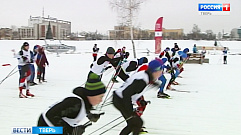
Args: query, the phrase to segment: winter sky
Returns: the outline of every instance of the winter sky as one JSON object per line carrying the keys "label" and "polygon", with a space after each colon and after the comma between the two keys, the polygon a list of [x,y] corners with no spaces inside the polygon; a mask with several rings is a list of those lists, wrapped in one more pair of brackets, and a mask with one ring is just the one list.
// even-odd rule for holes
{"label": "winter sky", "polygon": [[[229,33],[234,28],[241,27],[241,7],[240,9],[241,1],[239,0],[146,0],[142,5],[139,10],[139,12],[136,16],[136,20],[133,24],[143,29],[154,29],[154,26],[157,19],[162,16],[164,17],[163,27],[168,29],[183,28],[185,33],[188,33],[192,30],[193,24],[197,24],[202,32],[211,29],[215,33],[221,32],[224,30],[225,33]],[[97,31],[104,34],[107,34],[107,31],[113,29],[118,23],[118,18],[117,12],[112,10],[110,4],[109,4],[111,0],[0,0],[0,6],[1,4],[0,13],[0,27],[11,27],[12,24],[18,27],[28,25],[28,19],[32,16],[42,16],[43,6],[44,8],[44,16],[46,17],[49,15],[56,18],[73,22],[72,23],[72,32],[83,31]],[[230,15],[224,16],[203,16],[199,15],[198,10],[198,3],[230,3],[231,9]]]}

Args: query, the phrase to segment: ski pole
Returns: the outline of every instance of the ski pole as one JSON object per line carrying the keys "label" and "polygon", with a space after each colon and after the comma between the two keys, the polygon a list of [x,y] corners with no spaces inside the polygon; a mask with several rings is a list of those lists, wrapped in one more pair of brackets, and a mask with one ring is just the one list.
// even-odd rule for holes
{"label": "ski pole", "polygon": [[[109,85],[113,78],[119,74],[121,67],[121,60],[120,60],[117,66],[116,70],[118,70],[118,72],[116,71],[112,76],[106,87],[107,89]],[[108,96],[114,84],[114,81],[106,96],[100,108],[99,112],[100,112],[104,103],[105,103]],[[97,107],[97,109],[99,105],[98,103]],[[119,67],[119,71],[118,69]]]}
{"label": "ski pole", "polygon": [[[103,107],[113,104],[113,102],[111,101],[106,103],[101,107]],[[98,108],[99,107],[94,108],[97,110],[101,108],[100,107]]]}
{"label": "ski pole", "polygon": [[113,120],[101,127],[97,129],[89,134],[87,135],[90,135],[96,132],[110,124],[117,120],[121,118],[123,116],[119,116],[119,117]]}
{"label": "ski pole", "polygon": [[[119,62],[116,68],[115,68],[116,69],[116,72],[112,75],[111,80],[108,82],[107,87],[108,88],[109,85],[114,77],[117,76],[119,73],[121,68],[121,60]],[[118,69],[119,69],[119,70]],[[118,71],[117,70],[118,70]]]}
{"label": "ski pole", "polygon": [[2,84],[2,82],[12,75],[16,73],[18,71],[13,72],[16,68],[18,66],[15,66],[9,73],[3,80],[1,80],[0,84]]}
{"label": "ski pole", "polygon": [[102,135],[115,127],[128,120],[132,118],[134,116],[130,116],[130,117],[118,123],[110,128],[99,134],[100,135]]}

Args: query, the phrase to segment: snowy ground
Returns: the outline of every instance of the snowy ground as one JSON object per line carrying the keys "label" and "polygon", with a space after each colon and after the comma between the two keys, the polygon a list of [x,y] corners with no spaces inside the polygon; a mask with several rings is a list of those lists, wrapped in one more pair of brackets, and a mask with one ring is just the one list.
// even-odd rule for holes
{"label": "snowy ground", "polygon": [[[223,66],[221,52],[216,51],[216,55],[207,55],[211,63],[202,65],[196,64],[184,64],[185,71],[181,74],[183,78],[178,78],[179,86],[172,86],[176,89],[190,92],[185,92],[165,91],[172,96],[172,99],[160,99],[156,98],[157,90],[153,89],[145,94],[146,100],[150,100],[151,104],[147,106],[145,113],[144,111],[143,119],[149,134],[162,135],[241,135],[241,88],[239,84],[241,79],[240,62],[241,55],[228,55],[228,64]],[[39,115],[43,111],[50,105],[59,100],[69,95],[74,88],[83,84],[86,80],[87,75],[92,59],[91,50],[95,42],[103,53],[109,45],[117,49],[119,47],[126,46],[127,50],[131,52],[131,41],[63,41],[63,43],[76,46],[77,50],[75,54],[60,54],[60,57],[56,57],[56,54],[48,53],[47,56],[50,64],[46,71],[46,78],[48,82],[31,87],[31,92],[37,96],[33,98],[23,99],[18,99],[18,72],[4,81],[0,86],[0,120],[2,124],[0,124],[0,135],[6,135],[11,134],[11,127],[27,127],[36,126]],[[0,81],[17,65],[17,60],[13,58],[11,49],[19,50],[24,41],[0,41],[0,64],[11,64],[11,66],[0,66]],[[99,121],[86,129],[86,135],[120,116],[120,113],[111,105],[102,108],[105,113]],[[213,41],[175,41],[163,41],[163,48],[168,46],[173,48],[173,43],[177,42],[181,48],[187,47],[191,50],[194,43],[198,45],[213,45]],[[137,57],[146,56],[146,48],[154,52],[154,41],[135,41],[137,50]],[[230,47],[230,53],[240,53],[241,47],[240,42],[230,41],[224,41],[219,44]],[[117,135],[122,128],[127,124],[123,123],[104,134],[109,135]],[[111,68],[103,75],[103,82],[107,84],[113,72]],[[123,120],[122,118],[93,134],[97,135]],[[42,45],[44,41],[29,41],[31,49],[36,44]],[[154,54],[152,53],[148,56],[149,60],[154,59]],[[114,90],[122,84],[121,80],[120,83],[114,85]],[[169,74],[165,77],[169,78]]]}

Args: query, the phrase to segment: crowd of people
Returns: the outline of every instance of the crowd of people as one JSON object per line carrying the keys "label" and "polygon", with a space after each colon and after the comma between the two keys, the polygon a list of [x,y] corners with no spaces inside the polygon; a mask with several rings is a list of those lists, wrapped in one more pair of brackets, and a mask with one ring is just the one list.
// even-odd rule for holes
{"label": "crowd of people", "polygon": [[[112,47],[108,47],[104,55],[97,57],[99,49],[96,43],[93,48],[93,57],[94,59],[87,76],[87,80],[84,87],[78,87],[74,89],[72,95],[54,104],[41,114],[38,121],[38,126],[63,126],[63,135],[69,135],[74,133],[83,134],[85,131],[86,125],[79,125],[78,123],[86,117],[92,122],[96,122],[103,113],[92,113],[91,110],[95,105],[106,102],[102,99],[105,95],[107,97],[112,87],[107,86],[111,83],[119,83],[116,79],[118,77],[124,82],[118,89],[114,91],[110,97],[113,97],[112,102],[114,106],[121,114],[128,125],[120,132],[120,135],[127,135],[133,132],[133,135],[137,135],[141,133],[148,132],[143,127],[143,122],[141,117],[149,101],[145,101],[144,97],[144,93],[150,89],[149,86],[155,87],[160,90],[157,93],[157,98],[170,98],[170,95],[164,93],[164,89],[171,90],[176,90],[170,86],[173,85],[177,85],[176,79],[183,70],[183,65],[188,57],[187,54],[190,50],[187,48],[181,50],[176,43],[172,49],[167,47],[158,57],[150,61],[145,57],[130,59],[129,57],[130,53],[126,51],[126,46],[116,50]],[[110,68],[115,69],[115,72],[106,87],[102,80],[103,73]],[[170,74],[170,79],[166,87],[167,78],[165,78],[164,74]],[[138,106],[134,108],[133,103]],[[101,111],[102,106],[100,108]]]}
{"label": "crowd of people", "polygon": [[[180,84],[175,80],[184,70],[183,66],[189,57],[188,55],[189,49],[187,48],[181,50],[176,42],[173,48],[166,47],[159,56],[150,61],[145,57],[130,59],[129,56],[129,52],[127,52],[125,47],[116,50],[112,47],[108,47],[104,55],[97,57],[99,49],[96,43],[93,48],[93,62],[90,67],[86,82],[84,87],[80,86],[74,89],[72,95],[69,96],[49,107],[39,117],[37,126],[58,126],[63,127],[63,134],[66,135],[76,134],[80,135],[84,133],[86,128],[90,124],[84,125],[79,124],[86,116],[90,122],[97,122],[103,113],[91,113],[95,106],[104,102],[103,97],[108,95],[112,87],[107,87],[111,83],[118,83],[117,78],[118,77],[124,82],[118,89],[114,90],[111,96],[113,106],[118,110],[125,120],[127,124],[120,132],[120,135],[127,135],[131,133],[134,135],[147,132],[143,127],[143,121],[141,117],[147,105],[151,101],[146,101],[144,97],[145,92],[150,90],[149,86],[158,88],[157,98],[170,98],[171,96],[163,91],[166,90],[171,90],[175,91],[176,89],[172,88],[171,85],[176,85]],[[35,95],[30,92],[30,86],[37,85],[34,81],[35,71],[34,64],[38,66],[37,74],[38,83],[45,82],[45,67],[49,64],[43,47],[38,45],[34,46],[33,51],[29,50],[29,43],[24,42],[19,52],[14,55],[18,60],[19,64],[18,65],[20,75],[19,82],[19,98],[26,98],[29,96],[33,97]],[[103,72],[111,68],[115,70],[115,71],[106,87],[102,80]],[[167,75],[171,76],[169,80],[165,79]],[[26,94],[23,93],[23,89],[26,89]],[[205,55],[204,48],[202,53]],[[223,53],[226,53],[224,49]],[[102,106],[100,108],[101,111]]]}

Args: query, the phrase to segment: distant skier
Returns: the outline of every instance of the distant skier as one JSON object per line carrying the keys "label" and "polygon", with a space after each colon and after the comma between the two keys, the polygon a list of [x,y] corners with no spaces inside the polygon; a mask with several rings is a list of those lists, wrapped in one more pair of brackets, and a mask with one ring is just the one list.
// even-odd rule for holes
{"label": "distant skier", "polygon": [[222,64],[227,64],[227,54],[228,52],[227,47],[224,47],[223,54],[224,57],[223,58],[224,63]]}
{"label": "distant skier", "polygon": [[168,58],[166,59],[170,62],[172,55],[172,54],[169,47],[168,46],[165,50],[160,53],[159,58]]}
{"label": "distant skier", "polygon": [[204,46],[203,47],[201,53],[201,58],[202,62],[200,63],[203,63],[205,58],[206,52],[206,50]]}
{"label": "distant skier", "polygon": [[188,54],[189,50],[190,49],[186,48],[182,51],[178,51],[172,58],[169,66],[167,66],[167,69],[170,70],[166,72],[170,72],[171,76],[171,78],[166,88],[166,89],[171,90],[176,90],[170,86],[172,85],[170,84],[178,85],[178,84],[175,80],[179,74],[183,71],[184,71],[183,65],[185,61],[186,61],[188,57],[187,52]]}
{"label": "distant skier", "polygon": [[193,49],[193,53],[198,53],[198,51],[196,45],[197,44],[194,44]]}
{"label": "distant skier", "polygon": [[120,135],[127,135],[131,133],[131,132],[135,135],[139,135],[139,133],[141,129],[143,124],[143,120],[134,112],[133,111],[133,107],[132,103],[137,101],[148,89],[145,89],[147,85],[152,84],[162,73],[162,65],[159,61],[155,60],[152,60],[148,65],[148,69],[145,71],[141,71],[136,73],[126,80],[122,86],[118,89],[114,91],[113,96],[113,103],[116,108],[120,111],[122,115],[125,119],[127,123],[127,126],[121,131]]}
{"label": "distant skier", "polygon": [[[28,42],[24,42],[22,46],[20,51],[15,55],[15,59],[16,57],[18,60],[18,65],[20,74],[19,83],[19,98],[27,98],[27,96],[29,96],[33,97],[34,96],[31,92],[30,94],[30,79],[31,75],[30,64],[31,63],[34,61],[31,58],[31,54],[29,49],[29,45]],[[22,91],[23,91],[24,88],[26,88],[26,95],[24,95]],[[26,84],[25,86],[25,82],[26,80]]]}
{"label": "distant skier", "polygon": [[38,67],[37,79],[38,78],[40,83],[42,82],[40,81],[45,82],[46,82],[45,77],[45,70],[46,64],[49,65],[49,63],[47,59],[46,55],[44,51],[44,48],[40,46],[38,49],[38,55],[37,53],[36,63]]}
{"label": "distant skier", "polygon": [[96,61],[98,52],[99,50],[99,48],[97,48],[97,44],[94,44],[93,50],[93,54],[92,55],[94,59],[94,61]]}
{"label": "distant skier", "polygon": [[180,50],[181,48],[180,49],[177,43],[174,43],[174,48],[171,49],[172,53],[172,57],[173,56],[177,53],[176,52]]}
{"label": "distant skier", "polygon": [[[56,126],[63,127],[63,135],[82,135],[85,131],[85,127],[86,129],[87,125],[81,125],[80,122],[82,122],[86,117],[92,122],[97,122],[100,117],[102,114],[94,114],[90,112],[92,108],[92,106],[99,104],[101,102],[105,92],[106,92],[106,88],[102,82],[97,82],[93,81],[95,82],[87,82],[85,86],[85,88],[81,87],[78,87],[74,89],[72,95],[71,95],[49,107],[46,111],[43,112],[39,118],[37,126],[45,126],[43,127],[50,126],[48,127]],[[93,74],[90,78],[90,79],[94,80],[99,77]]]}

